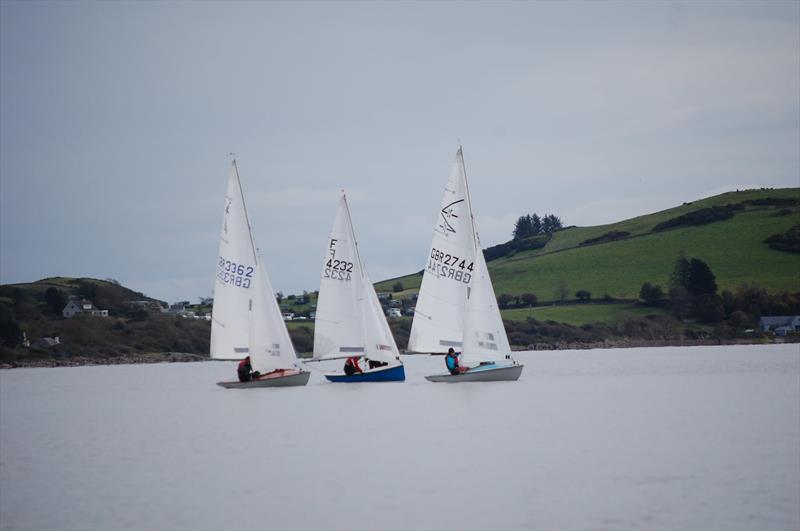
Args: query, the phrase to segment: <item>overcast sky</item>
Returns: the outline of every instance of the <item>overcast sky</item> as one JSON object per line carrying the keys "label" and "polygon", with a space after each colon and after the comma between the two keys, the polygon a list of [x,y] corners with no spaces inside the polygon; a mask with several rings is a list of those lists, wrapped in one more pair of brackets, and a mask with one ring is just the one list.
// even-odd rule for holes
{"label": "overcast sky", "polygon": [[443,187],[460,140],[463,146],[477,223],[484,246],[508,240],[518,215],[556,213],[568,225],[594,225],[616,221],[735,188],[800,186],[800,2],[462,3],[206,2],[4,2],[0,3],[0,283],[31,281],[54,275],[111,278],[153,297],[171,301],[211,295],[230,153],[235,151],[256,239],[275,288],[290,293],[317,289],[322,259],[341,188],[346,188],[363,258],[373,280],[423,269]]}

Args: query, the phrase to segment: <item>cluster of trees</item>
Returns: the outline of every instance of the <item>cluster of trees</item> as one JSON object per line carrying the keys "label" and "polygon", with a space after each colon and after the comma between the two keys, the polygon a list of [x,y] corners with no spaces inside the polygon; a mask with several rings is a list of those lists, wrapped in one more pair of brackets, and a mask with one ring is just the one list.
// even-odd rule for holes
{"label": "cluster of trees", "polygon": [[718,221],[721,221],[732,218],[736,212],[743,211],[746,207],[741,203],[722,206],[714,206],[707,208],[701,209],[684,214],[657,224],[653,229],[653,233],[665,230],[689,226],[693,226],[702,225]]}
{"label": "cluster of trees", "polygon": [[520,239],[541,234],[547,234],[552,233],[563,228],[563,224],[561,220],[552,213],[540,218],[535,212],[534,214],[521,216],[517,220],[512,234],[514,239]]}
{"label": "cluster of trees", "polygon": [[514,295],[503,293],[496,297],[500,309],[534,307],[538,302],[538,297],[533,293],[524,293],[520,295]]}
{"label": "cluster of trees", "polygon": [[658,306],[668,306],[676,318],[694,318],[705,323],[719,323],[725,320],[731,326],[739,328],[754,328],[762,315],[785,315],[800,312],[800,294],[792,294],[769,295],[765,289],[755,284],[743,284],[735,291],[725,290],[719,293],[714,275],[707,263],[697,258],[689,259],[681,255],[675,263],[670,280],[669,290],[666,294],[661,286],[645,282],[641,287],[639,298],[645,305]]}

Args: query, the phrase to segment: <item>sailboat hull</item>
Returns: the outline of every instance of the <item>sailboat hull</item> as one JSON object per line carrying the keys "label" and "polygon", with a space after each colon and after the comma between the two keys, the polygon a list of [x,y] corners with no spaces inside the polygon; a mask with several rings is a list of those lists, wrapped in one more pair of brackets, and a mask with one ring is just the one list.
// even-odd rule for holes
{"label": "sailboat hull", "polygon": [[505,365],[501,366],[491,365],[484,365],[469,370],[469,371],[455,375],[448,373],[426,376],[426,380],[433,382],[442,383],[475,382],[502,381],[517,381],[521,375],[524,365]]}
{"label": "sailboat hull", "polygon": [[218,382],[217,385],[229,389],[245,389],[250,388],[281,387],[306,386],[310,377],[310,372],[300,372],[283,376],[264,377],[246,382],[234,381],[228,381]]}
{"label": "sailboat hull", "polygon": [[404,381],[405,377],[404,366],[401,364],[388,367],[382,367],[351,375],[347,375],[342,373],[335,373],[325,374],[325,376],[330,382],[345,383],[372,382],[400,381]]}

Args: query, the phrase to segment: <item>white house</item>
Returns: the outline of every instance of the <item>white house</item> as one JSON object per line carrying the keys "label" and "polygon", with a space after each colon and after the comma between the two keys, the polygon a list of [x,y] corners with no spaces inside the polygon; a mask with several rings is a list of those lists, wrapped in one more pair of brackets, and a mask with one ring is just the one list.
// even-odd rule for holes
{"label": "white house", "polygon": [[783,336],[787,333],[796,332],[800,332],[800,315],[796,315],[794,316],[766,316],[761,318],[759,324],[762,331],[766,332],[773,331],[778,335]]}
{"label": "white house", "polygon": [[400,317],[402,316],[401,310],[398,308],[389,308],[387,314],[387,316],[391,318]]}
{"label": "white house", "polygon": [[62,315],[66,318],[70,318],[79,313],[82,313],[102,317],[108,317],[108,310],[101,310],[96,308],[92,302],[85,299],[71,299],[67,304],[62,311]]}
{"label": "white house", "polygon": [[291,312],[284,312],[282,315],[284,321],[292,321],[294,318],[295,314]]}

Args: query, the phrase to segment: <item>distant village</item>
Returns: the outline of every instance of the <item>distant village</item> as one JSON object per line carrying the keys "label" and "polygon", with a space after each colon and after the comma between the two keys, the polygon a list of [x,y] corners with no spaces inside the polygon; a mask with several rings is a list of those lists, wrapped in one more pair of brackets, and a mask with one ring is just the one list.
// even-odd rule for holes
{"label": "distant village", "polygon": [[[177,317],[210,321],[212,317],[213,298],[201,298],[197,304],[193,304],[189,301],[178,301],[165,306],[151,300],[129,301],[128,303],[132,309],[140,309],[144,311],[157,311],[163,314],[172,315]],[[285,321],[315,321],[316,313],[315,294],[291,295],[285,298],[279,293],[276,298]],[[416,293],[407,299],[395,299],[392,292],[378,292],[377,295],[385,314],[389,318],[399,318],[405,316],[413,316]],[[70,299],[61,312],[64,318],[71,318],[79,314],[100,317],[108,317],[110,312],[106,309],[98,309],[91,300],[76,297]]]}
{"label": "distant village", "polygon": [[[129,301],[131,307],[149,311],[158,311],[163,314],[184,318],[210,321],[214,298],[201,298],[198,304],[192,304],[188,301],[178,301],[165,307],[152,300]],[[279,304],[284,321],[315,321],[317,305],[311,302],[317,298],[309,294],[283,296],[279,293],[276,297]],[[800,315],[766,316],[759,318],[759,331],[783,337],[789,334],[800,333]],[[413,294],[409,298],[395,299],[392,292],[378,292],[377,295],[387,318],[413,317],[417,295]],[[78,314],[89,315],[104,318],[109,316],[108,309],[98,309],[91,300],[79,298],[71,298],[62,312],[63,318],[71,318]],[[56,344],[59,338],[42,338]]]}

